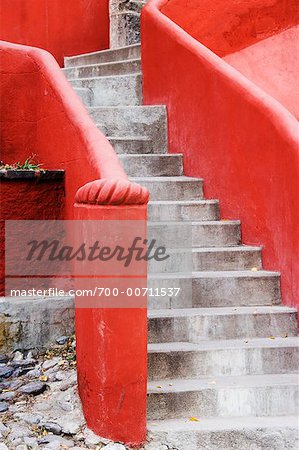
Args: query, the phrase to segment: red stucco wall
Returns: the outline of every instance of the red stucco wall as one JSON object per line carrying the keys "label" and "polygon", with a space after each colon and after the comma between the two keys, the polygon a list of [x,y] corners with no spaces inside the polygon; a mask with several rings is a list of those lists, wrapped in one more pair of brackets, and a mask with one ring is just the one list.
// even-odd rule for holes
{"label": "red stucco wall", "polygon": [[109,0],[0,0],[0,39],[22,44],[40,47],[49,51],[54,55],[61,66],[63,62],[63,57],[108,48],[109,44]]}
{"label": "red stucco wall", "polygon": [[299,19],[298,0],[194,0],[187,2],[180,0],[170,0],[162,6],[161,11],[184,29],[192,36],[213,51],[220,57],[239,50],[271,36],[298,23]]}
{"label": "red stucco wall", "polygon": [[[223,219],[242,219],[242,237],[245,244],[263,245],[263,260],[265,269],[281,271],[282,298],[286,304],[299,306],[299,165],[298,122],[283,106],[180,28],[160,11],[166,4],[169,8],[172,2],[165,0],[151,0],[142,11],[142,45],[143,91],[145,104],[166,104],[168,108],[169,130],[169,150],[174,153],[183,153],[185,175],[203,177],[205,181],[205,194],[207,198],[219,198],[221,202],[221,215]],[[192,9],[193,0],[187,6]],[[182,7],[186,4],[181,0]]]}
{"label": "red stucco wall", "polygon": [[286,30],[232,54],[228,55],[224,58],[228,63],[237,69],[248,78],[264,89],[268,93],[279,101],[283,105],[299,120],[299,91],[298,87],[299,73],[299,62],[296,56],[299,50],[299,27],[297,26]]}

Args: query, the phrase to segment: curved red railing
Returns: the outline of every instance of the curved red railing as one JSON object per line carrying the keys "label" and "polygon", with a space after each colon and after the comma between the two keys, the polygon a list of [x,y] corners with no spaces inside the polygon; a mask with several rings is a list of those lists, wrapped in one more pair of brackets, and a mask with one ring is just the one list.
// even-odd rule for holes
{"label": "curved red railing", "polygon": [[[221,216],[226,219],[237,218],[242,219],[242,235],[244,244],[263,244],[264,268],[280,271],[283,301],[290,306],[299,305],[299,226],[299,169],[298,124],[295,118],[279,103],[204,46],[162,13],[163,6],[167,5],[167,14],[171,15],[172,2],[164,0],[151,0],[142,11],[141,28],[142,46],[143,90],[145,104],[166,104],[168,108],[169,128],[169,151],[183,153],[185,174],[191,176],[202,176],[205,180],[205,196],[221,199]],[[188,30],[187,16],[184,16],[184,29]],[[190,1],[187,8],[193,8]]]}
{"label": "curved red railing", "polygon": [[[139,221],[139,229],[146,230],[147,203],[149,196],[147,189],[129,181],[114,150],[104,135],[99,131],[52,56],[43,50],[0,41],[1,101],[1,159],[8,163],[24,160],[34,153],[45,169],[65,169],[65,219],[98,221],[98,236],[82,236],[85,243],[85,238],[104,239],[101,233],[104,221],[124,221]],[[109,297],[105,307],[76,306],[76,328],[78,387],[87,424],[93,431],[104,437],[136,445],[144,441],[146,436],[147,333],[147,315],[146,306],[134,307],[119,302],[117,307],[109,306]],[[110,287],[115,288],[121,285],[123,290],[131,281],[111,274]],[[146,268],[141,281],[146,285]],[[99,286],[106,282],[99,277]],[[87,279],[87,287],[93,282]],[[34,203],[27,206],[34,209]],[[106,228],[114,226],[109,222]]]}
{"label": "curved red railing", "polygon": [[43,166],[49,169],[66,169],[66,218],[71,218],[73,205],[76,192],[82,185],[95,179],[101,179],[100,183],[96,183],[99,194],[97,199],[88,197],[86,189],[80,190],[77,196],[78,201],[87,203],[90,201],[103,204],[146,204],[148,200],[148,191],[144,188],[129,182],[116,154],[106,137],[99,131],[52,56],[46,51],[31,47],[17,45],[2,41],[0,45],[1,57],[1,133],[2,137],[1,150],[1,159],[11,163],[26,158],[32,153],[36,154]]}

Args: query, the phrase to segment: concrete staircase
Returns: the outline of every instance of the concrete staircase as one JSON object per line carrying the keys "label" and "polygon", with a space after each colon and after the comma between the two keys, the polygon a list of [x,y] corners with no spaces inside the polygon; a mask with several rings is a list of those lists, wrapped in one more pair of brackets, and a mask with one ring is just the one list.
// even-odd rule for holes
{"label": "concrete staircase", "polygon": [[[240,221],[221,221],[218,200],[203,198],[203,179],[184,177],[182,155],[167,154],[167,120],[165,106],[142,106],[142,80],[139,45],[132,46],[66,58],[64,73],[87,106],[92,117],[114,146],[129,177],[149,188],[151,195],[149,206],[149,220],[161,242],[167,242],[174,255],[170,265],[160,266],[158,272],[152,267],[148,285],[153,288],[181,287],[179,296],[149,297],[148,306],[149,351],[148,420],[149,435],[153,440],[162,442],[172,449],[185,450],[272,449],[297,449],[298,350],[296,310],[281,305],[279,273],[262,270],[261,247],[241,245]],[[178,225],[187,226],[191,249],[177,247]],[[190,272],[182,270],[182,261],[190,255]]]}

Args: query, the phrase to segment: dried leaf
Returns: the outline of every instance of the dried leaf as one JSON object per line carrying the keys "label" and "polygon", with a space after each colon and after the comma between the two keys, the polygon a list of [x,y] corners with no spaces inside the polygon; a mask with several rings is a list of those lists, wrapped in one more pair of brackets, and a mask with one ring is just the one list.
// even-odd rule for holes
{"label": "dried leaf", "polygon": [[189,417],[189,421],[194,422],[199,422],[199,419],[195,417],[191,417],[190,419]]}
{"label": "dried leaf", "polygon": [[39,377],[39,380],[44,382],[48,381],[48,376],[44,375],[43,375]]}

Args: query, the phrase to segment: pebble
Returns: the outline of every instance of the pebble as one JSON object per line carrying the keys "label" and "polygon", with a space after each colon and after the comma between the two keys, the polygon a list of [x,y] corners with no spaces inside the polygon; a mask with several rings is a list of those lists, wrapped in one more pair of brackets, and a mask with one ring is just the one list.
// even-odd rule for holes
{"label": "pebble", "polygon": [[40,426],[49,432],[53,433],[55,435],[60,435],[62,432],[62,427],[56,423],[48,422],[44,422],[46,423],[41,423]]}
{"label": "pebble", "polygon": [[47,384],[46,384],[42,382],[31,382],[21,387],[19,390],[21,393],[29,395],[38,395],[44,392],[47,388]]}
{"label": "pebble", "polygon": [[47,370],[52,368],[56,366],[56,365],[63,359],[59,357],[51,359],[45,361],[42,366],[43,370]]}
{"label": "pebble", "polygon": [[16,351],[14,354],[13,361],[20,361],[24,359],[24,358],[23,354],[19,351]]}
{"label": "pebble", "polygon": [[49,435],[43,437],[38,440],[38,443],[41,444],[50,444],[55,442],[56,443],[60,444],[60,446],[65,446],[68,448],[74,446],[74,442],[71,440],[66,439],[60,436],[53,435],[49,434]]}
{"label": "pebble", "polygon": [[4,363],[5,365],[9,360],[9,359],[8,355],[4,354],[0,354],[0,364]]}
{"label": "pebble", "polygon": [[69,338],[67,337],[69,336],[63,336],[59,337],[56,341],[56,343],[59,345],[65,345],[67,342]]}
{"label": "pebble", "polygon": [[73,411],[73,405],[69,402],[64,401],[60,400],[58,400],[57,403],[61,409],[67,412],[69,412]]}
{"label": "pebble", "polygon": [[31,378],[39,378],[42,374],[41,370],[36,368],[34,369],[33,369],[29,371],[28,370],[27,376]]}
{"label": "pebble", "polygon": [[24,422],[28,424],[35,425],[41,422],[42,418],[42,416],[40,415],[28,413],[16,413],[15,416],[17,418],[24,421]]}
{"label": "pebble", "polygon": [[0,402],[3,401],[7,401],[11,400],[15,397],[16,393],[12,391],[13,392],[4,392],[1,394],[0,395]]}
{"label": "pebble", "polygon": [[17,380],[10,380],[10,381],[5,383],[6,385],[5,389],[15,390],[19,389],[24,383],[24,381],[15,379]]}
{"label": "pebble", "polygon": [[36,364],[36,361],[33,359],[27,359],[25,360],[13,360],[11,363],[11,364],[15,369],[20,368],[24,368],[22,369],[29,368],[34,368]]}
{"label": "pebble", "polygon": [[0,413],[6,412],[8,410],[9,406],[6,402],[0,402]]}
{"label": "pebble", "polygon": [[72,376],[71,376],[61,384],[60,389],[61,391],[65,391],[69,389],[71,387],[75,386],[77,383],[77,377],[75,372]]}
{"label": "pebble", "polygon": [[62,381],[66,379],[67,377],[67,376],[66,372],[62,371],[58,371],[57,373],[56,371],[55,377],[56,381]]}
{"label": "pebble", "polygon": [[13,373],[13,368],[6,366],[0,366],[0,378],[6,378],[10,377]]}
{"label": "pebble", "polygon": [[167,446],[162,444],[158,442],[153,442],[146,445],[145,446],[145,450],[168,450],[168,448]]}
{"label": "pebble", "polygon": [[106,442],[105,442],[91,430],[87,428],[84,431],[85,442],[87,446],[88,445],[93,446],[101,443],[108,444],[109,442],[107,439]]}
{"label": "pebble", "polygon": [[38,448],[38,443],[36,438],[32,437],[24,437],[24,443],[32,450],[37,450]]}
{"label": "pebble", "polygon": [[62,420],[59,422],[62,428],[62,432],[65,434],[70,435],[75,435],[81,431],[82,422],[81,421],[67,418],[64,420]]}
{"label": "pebble", "polygon": [[103,447],[103,450],[105,449],[106,450],[126,450],[126,447],[124,445],[117,443],[109,443],[109,444]]}

